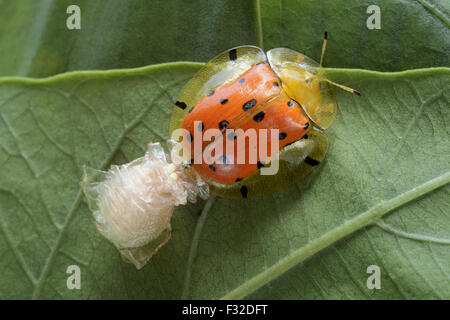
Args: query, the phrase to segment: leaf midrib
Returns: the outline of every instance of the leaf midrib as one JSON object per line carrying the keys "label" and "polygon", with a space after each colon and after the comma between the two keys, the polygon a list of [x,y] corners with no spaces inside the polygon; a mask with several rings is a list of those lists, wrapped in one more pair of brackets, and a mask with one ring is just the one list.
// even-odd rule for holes
{"label": "leaf midrib", "polygon": [[[85,71],[71,71],[44,78],[37,78],[13,76],[0,77],[0,84],[18,84],[41,85],[51,85],[58,81],[84,79],[88,76],[91,77],[96,77],[133,76],[145,75],[148,72],[154,70],[175,67],[201,67],[206,63],[186,61],[179,61],[175,62],[163,63],[142,67],[134,68],[120,69]],[[326,67],[321,70],[332,80],[335,75],[343,74],[350,75],[383,77],[385,79],[395,80],[404,77],[422,76],[430,74],[437,74],[446,73],[450,74],[450,68],[446,67],[436,67],[412,69],[394,72],[382,72],[373,70],[352,68],[332,68]]]}
{"label": "leaf midrib", "polygon": [[442,12],[436,7],[429,3],[425,0],[416,0],[419,4],[423,6],[424,8],[425,9],[435,16],[449,27],[450,27],[450,22],[443,12]]}

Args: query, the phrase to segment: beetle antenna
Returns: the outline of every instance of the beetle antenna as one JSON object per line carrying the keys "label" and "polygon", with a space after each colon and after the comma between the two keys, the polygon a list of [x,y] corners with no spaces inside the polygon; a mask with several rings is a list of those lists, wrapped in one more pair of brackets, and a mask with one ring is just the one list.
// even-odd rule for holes
{"label": "beetle antenna", "polygon": [[328,35],[326,30],[324,33],[322,48],[320,60],[320,67],[322,67],[323,63],[324,54],[326,49],[327,41],[327,39]]}
{"label": "beetle antenna", "polygon": [[336,83],[332,81],[327,79],[323,79],[323,80],[328,82],[333,85],[338,87],[353,94],[355,94],[359,96],[361,96],[361,93],[358,91],[349,87],[339,84]]}
{"label": "beetle antenna", "polygon": [[[327,79],[323,79],[331,84],[340,88],[353,94],[355,94],[359,96],[361,96],[361,93],[358,91],[349,87],[342,85],[336,83],[332,81]],[[327,43],[328,33],[326,30],[324,33],[322,48],[319,67],[321,68],[323,66],[323,62],[324,54],[326,49]]]}

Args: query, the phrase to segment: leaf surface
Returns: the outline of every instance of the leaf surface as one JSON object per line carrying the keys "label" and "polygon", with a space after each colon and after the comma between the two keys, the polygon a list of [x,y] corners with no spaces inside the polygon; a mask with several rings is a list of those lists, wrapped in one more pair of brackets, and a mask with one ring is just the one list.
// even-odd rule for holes
{"label": "leaf surface", "polygon": [[[130,68],[171,61],[206,61],[224,50],[243,44],[257,44],[259,35],[255,1],[216,0],[212,1],[154,0],[150,1],[132,0],[114,0],[103,3],[89,0],[44,0],[40,1],[28,0],[15,1],[15,0],[0,1],[0,76],[17,76],[43,77],[73,70],[84,70]],[[70,15],[66,13],[67,7],[75,4],[79,6],[81,13],[81,30],[67,30],[66,21]]]}
{"label": "leaf surface", "polygon": [[[381,71],[398,71],[410,69],[441,66],[448,66],[450,47],[449,29],[450,25],[450,2],[443,0],[431,0],[403,1],[381,0],[376,1],[368,0],[357,1],[339,0],[320,1],[286,0],[281,1],[261,0],[261,7],[265,50],[285,46],[303,53],[315,60],[319,60],[324,30],[328,30],[329,39],[324,62],[326,66],[349,68],[357,68]],[[371,4],[380,7],[380,29],[368,29],[367,20],[374,12],[366,13]]]}
{"label": "leaf surface", "polygon": [[[97,72],[77,72],[40,80],[9,78],[0,81],[0,140],[2,169],[0,173],[1,251],[3,276],[0,280],[2,298],[180,298],[184,290],[187,297],[206,298],[254,296],[268,298],[324,298],[405,297],[448,298],[448,249],[447,245],[404,239],[375,227],[364,228],[368,223],[398,208],[383,221],[393,227],[412,234],[422,234],[448,240],[448,187],[438,188],[449,181],[448,110],[450,71],[442,68],[387,74],[359,70],[329,69],[329,75],[334,80],[357,87],[365,94],[361,98],[338,92],[341,109],[335,125],[328,131],[330,147],[326,160],[314,174],[289,189],[263,198],[250,200],[210,199],[199,240],[197,254],[188,265],[191,242],[203,203],[177,208],[173,221],[174,237],[142,271],[136,271],[133,266],[122,262],[115,248],[98,234],[78,186],[82,164],[105,169],[111,164],[123,163],[143,155],[147,141],[162,141],[166,139],[168,118],[178,91],[201,65],[191,63],[174,63],[137,69]],[[375,263],[386,271],[385,289],[375,293],[365,290],[365,267]],[[81,266],[83,290],[68,290],[66,268],[73,264]],[[268,268],[281,262],[283,275],[268,287],[257,290],[260,285],[275,278],[275,274],[265,274]],[[380,212],[347,228],[347,223],[381,206]],[[344,288],[328,290],[329,282],[337,281],[332,274],[343,280]],[[264,281],[249,289],[245,285],[262,274]],[[284,267],[298,264],[311,255],[313,258],[286,273]],[[185,289],[186,270],[191,270],[191,281]],[[327,250],[321,252],[323,236],[328,237]],[[293,260],[288,259],[299,250],[307,252]],[[397,202],[395,198],[404,195],[408,198]],[[382,201],[395,201],[384,208]]]}
{"label": "leaf surface", "polygon": [[[237,45],[259,45],[267,49],[285,46],[302,52],[315,60],[319,59],[324,30],[329,30],[329,41],[324,65],[335,67],[360,68],[381,71],[398,71],[417,68],[448,66],[450,47],[449,27],[450,5],[446,0],[397,1],[393,0],[328,0],[324,1],[306,0],[247,0],[243,1],[225,0],[208,1],[156,0],[149,1],[131,0],[123,1],[117,0],[109,1],[107,5],[87,0],[20,0],[5,0],[0,3],[0,75],[42,77],[73,70],[130,68],[172,61],[198,61],[205,62],[221,52]],[[67,6],[77,4],[81,11],[81,30],[68,30],[66,26]],[[381,8],[381,30],[369,30],[366,25],[368,7],[375,4]]]}

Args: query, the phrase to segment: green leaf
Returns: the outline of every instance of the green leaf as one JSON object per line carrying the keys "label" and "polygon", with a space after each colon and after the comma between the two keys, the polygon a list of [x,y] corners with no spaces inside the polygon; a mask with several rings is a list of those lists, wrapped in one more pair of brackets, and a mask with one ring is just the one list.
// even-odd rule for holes
{"label": "green leaf", "polygon": [[[111,164],[123,163],[143,155],[147,141],[165,141],[170,110],[181,87],[201,65],[191,63],[175,63],[131,70],[71,73],[42,80],[7,78],[0,81],[0,140],[1,154],[0,191],[2,276],[0,282],[1,298],[179,298],[183,296],[197,298],[241,297],[276,298],[449,298],[447,268],[450,256],[447,245],[427,241],[406,239],[376,227],[367,227],[371,222],[388,214],[384,223],[403,232],[449,240],[448,187],[437,189],[449,182],[449,135],[446,125],[448,120],[450,69],[429,69],[388,74],[356,70],[328,69],[331,79],[359,88],[363,93],[362,98],[338,91],[341,110],[335,125],[329,130],[330,148],[327,159],[313,175],[283,192],[253,200],[210,199],[199,220],[203,203],[177,208],[173,221],[173,238],[142,271],[136,271],[132,265],[122,262],[116,249],[98,233],[79,188],[80,169],[83,164],[105,169]],[[370,291],[365,287],[366,267],[373,264],[382,267],[382,290]],[[68,290],[66,268],[73,263],[81,267],[82,290]],[[282,274],[276,281],[257,290],[260,286]],[[285,271],[312,256],[313,258],[289,271]],[[193,237],[198,240],[198,249],[191,247]],[[196,230],[196,222],[205,226]]]}
{"label": "green leaf", "polygon": [[[285,46],[301,52],[318,61],[322,43],[322,36],[325,29],[329,31],[329,40],[324,63],[327,66],[349,68],[358,68],[382,71],[399,71],[409,69],[449,65],[450,40],[449,34],[450,18],[450,2],[443,0],[394,1],[390,0],[364,0],[360,1],[336,0],[320,1],[286,0],[281,1],[261,0],[264,41],[265,49]],[[381,29],[369,30],[365,24],[370,14],[365,12],[370,5],[378,5],[381,13]]]}
{"label": "green leaf", "polygon": [[[362,70],[327,69],[330,79],[362,91],[362,98],[337,91],[340,113],[327,133],[331,144],[325,162],[309,177],[283,192],[252,200],[215,199],[177,208],[172,221],[173,237],[140,272],[121,260],[116,249],[98,233],[79,187],[82,164],[103,169],[141,157],[149,141],[165,141],[170,110],[182,86],[202,64],[177,62],[136,69],[68,73],[45,79],[0,78],[0,289],[0,298],[132,298],[157,299],[195,298],[334,299],[450,299],[449,204],[449,105],[450,69],[429,67],[449,66],[449,4],[446,0],[311,1],[307,0],[259,1],[110,1],[108,6],[93,1],[0,1],[0,75],[44,77],[65,71],[135,67],[154,63],[180,60],[205,61],[224,50],[237,45],[264,43],[264,48],[287,46],[318,59],[324,29],[330,33],[324,65],[390,71],[425,67],[429,68],[395,73],[381,73]],[[65,26],[66,9],[69,4],[81,5],[82,30],[68,31]],[[381,8],[382,30],[366,29],[367,7],[373,3]],[[81,268],[81,290],[67,290],[67,266],[76,264]],[[369,290],[366,286],[370,264],[381,268],[381,290]]]}
{"label": "green leaf", "polygon": [[[41,77],[74,70],[129,68],[164,62],[185,60],[194,61],[207,61],[217,54],[232,47],[244,44],[258,44],[258,24],[255,1],[217,0],[213,1],[203,0],[192,1],[174,0],[155,0],[151,1],[131,0],[112,0],[105,3],[87,0],[20,0],[0,1],[0,75],[9,75]],[[70,16],[66,12],[67,7],[74,4],[79,5],[81,12],[81,29],[68,31],[65,20]]]}
{"label": "green leaf", "polygon": [[[199,208],[188,206],[182,209],[173,226],[178,239],[167,246],[166,257],[138,273],[133,266],[121,262],[116,249],[101,237],[95,227],[79,188],[82,164],[87,164],[93,167],[107,169],[111,163],[123,163],[142,155],[148,142],[165,140],[167,133],[167,122],[174,97],[183,85],[198,69],[198,64],[175,63],[137,70],[73,73],[42,80],[20,79],[4,79],[0,81],[0,164],[0,191],[2,276],[0,282],[2,298],[50,297],[117,298],[135,295],[151,298],[175,297],[183,278],[188,246]],[[80,265],[82,272],[83,290],[73,292],[66,289],[66,267],[72,264]],[[151,286],[141,286],[147,281],[153,282]]]}

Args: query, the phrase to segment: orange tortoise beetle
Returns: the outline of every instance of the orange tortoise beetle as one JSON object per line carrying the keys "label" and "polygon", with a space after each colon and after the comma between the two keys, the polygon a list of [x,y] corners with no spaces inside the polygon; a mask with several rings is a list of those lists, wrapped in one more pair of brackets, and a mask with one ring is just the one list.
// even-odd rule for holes
{"label": "orange tortoise beetle", "polygon": [[[245,46],[234,48],[217,56],[200,69],[184,88],[176,101],[169,125],[169,137],[177,128],[186,129],[185,134],[178,138],[183,140],[183,153],[189,166],[188,170],[195,170],[209,185],[212,192],[225,197],[254,197],[266,194],[285,188],[306,176],[324,159],[328,143],[323,130],[327,129],[335,119],[337,112],[337,105],[333,86],[337,86],[345,90],[359,95],[358,91],[335,83],[325,78],[321,69],[327,38],[325,33],[320,64],[298,52],[285,48],[278,48],[270,50],[265,54],[259,47]],[[275,155],[279,161],[279,168],[275,175],[260,175],[261,168],[269,166]],[[224,151],[217,153],[215,149],[220,143]],[[239,150],[244,149],[244,158],[239,159]],[[209,129],[213,132],[208,136],[200,136]],[[276,134],[269,134],[273,129],[277,129]],[[200,149],[195,149],[196,140]],[[254,139],[250,139],[252,130]]]}

